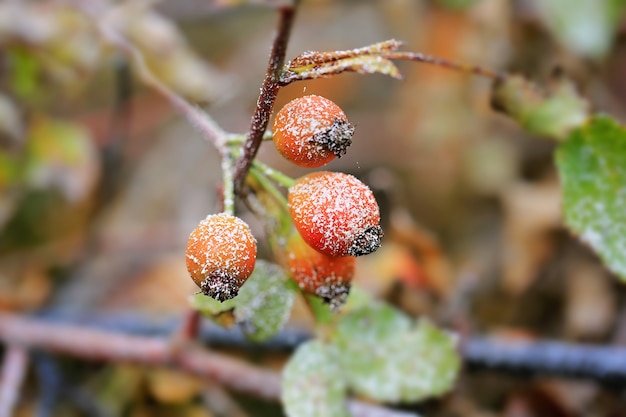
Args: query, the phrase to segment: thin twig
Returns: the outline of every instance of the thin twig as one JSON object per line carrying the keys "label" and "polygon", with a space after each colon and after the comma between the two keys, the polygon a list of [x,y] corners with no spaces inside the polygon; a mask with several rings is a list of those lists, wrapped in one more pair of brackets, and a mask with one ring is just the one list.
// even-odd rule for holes
{"label": "thin twig", "polygon": [[0,339],[15,345],[30,348],[36,347],[55,352],[91,360],[110,362],[127,362],[146,365],[170,365],[190,373],[209,378],[231,388],[267,399],[276,399],[280,392],[280,379],[275,373],[251,366],[225,355],[209,352],[191,343],[173,350],[167,338],[128,335],[66,324],[54,324],[9,314],[0,314]]}
{"label": "thin twig", "polygon": [[280,75],[284,65],[287,46],[296,11],[296,6],[279,8],[280,16],[276,35],[271,49],[268,67],[266,73],[252,118],[251,125],[242,154],[235,164],[235,188],[237,192],[241,191],[246,176],[262,142],[280,86],[279,83]]}
{"label": "thin twig", "polygon": [[202,316],[199,311],[191,308],[188,308],[184,315],[182,320],[173,336],[175,340],[174,343],[177,343],[181,345],[195,341],[199,334],[201,326]]}
{"label": "thin twig", "polygon": [[392,60],[405,60],[432,64],[449,69],[477,75],[495,80],[502,80],[507,76],[505,74],[497,72],[478,66],[464,64],[433,56],[416,52],[403,52],[393,51],[391,52],[385,52],[380,54],[381,57]]}
{"label": "thin twig", "polygon": [[121,54],[113,58],[115,82],[115,90],[110,117],[108,125],[107,139],[102,148],[103,170],[107,175],[101,175],[99,198],[103,201],[111,201],[119,190],[123,182],[125,166],[124,162],[124,150],[130,130],[132,115],[132,108],[130,101],[133,91],[133,84],[130,66],[127,59]]}
{"label": "thin twig", "polygon": [[112,27],[113,26],[107,23],[107,18],[98,14],[103,12],[93,7],[89,7],[89,3],[81,3],[81,8],[85,13],[91,17],[104,39],[131,57],[140,80],[145,84],[152,88],[169,101],[174,108],[187,118],[188,121],[202,134],[203,138],[213,144],[222,155],[227,154],[227,149],[225,145],[227,134],[207,113],[189,103],[189,102],[177,94],[158,79],[149,68],[141,52],[121,34]]}
{"label": "thin twig", "polygon": [[25,349],[16,345],[9,345],[5,353],[0,378],[0,417],[11,417],[19,398],[19,393],[26,373],[28,368],[28,355]]}
{"label": "thin twig", "polygon": [[[280,374],[257,367],[223,354],[210,352],[199,346],[192,344],[186,344],[174,349],[166,339],[161,337],[135,336],[71,325],[47,322],[43,320],[26,318],[13,314],[0,313],[0,340],[24,348],[37,348],[83,359],[110,362],[126,362],[154,366],[171,366],[188,373],[203,377],[237,391],[254,395],[267,400],[279,401],[281,392],[281,379]],[[407,417],[411,415],[386,408],[350,400],[348,406],[355,417]]]}

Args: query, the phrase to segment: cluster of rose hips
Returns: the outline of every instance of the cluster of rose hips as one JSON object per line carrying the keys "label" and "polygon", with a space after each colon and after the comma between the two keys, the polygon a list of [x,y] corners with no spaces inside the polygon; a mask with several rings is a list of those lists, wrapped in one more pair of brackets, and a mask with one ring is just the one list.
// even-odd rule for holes
{"label": "cluster of rose hips", "polygon": [[[345,301],[354,274],[355,257],[371,253],[379,248],[382,236],[379,207],[371,190],[354,176],[339,172],[319,171],[302,176],[288,188],[287,207],[295,228],[285,242],[284,267],[303,291],[319,296],[336,307]],[[256,241],[248,225],[242,220],[230,214],[220,213],[206,217],[191,234],[186,250],[187,268],[192,278],[204,294],[221,301],[235,297],[240,287],[252,273],[256,258]],[[315,94],[289,101],[276,115],[273,128],[273,141],[280,154],[297,165],[310,168],[319,167],[344,154],[351,142],[354,129],[341,109],[331,101]]]}

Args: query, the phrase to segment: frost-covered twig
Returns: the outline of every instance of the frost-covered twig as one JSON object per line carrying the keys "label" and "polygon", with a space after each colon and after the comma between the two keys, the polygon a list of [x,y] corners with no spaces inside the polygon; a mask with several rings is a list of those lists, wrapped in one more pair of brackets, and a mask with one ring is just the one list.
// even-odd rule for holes
{"label": "frost-covered twig", "polygon": [[[14,314],[0,313],[0,340],[7,344],[21,348],[36,348],[84,359],[112,362],[129,362],[152,366],[171,366],[188,373],[203,377],[237,391],[254,395],[260,398],[275,401],[279,400],[281,391],[281,374],[254,366],[226,355],[209,351],[197,345],[188,343],[174,346],[164,337],[138,336],[90,328],[83,326],[55,323],[39,319],[27,318]],[[386,408],[350,400],[348,406],[354,417],[407,417],[416,415],[399,412]]]}

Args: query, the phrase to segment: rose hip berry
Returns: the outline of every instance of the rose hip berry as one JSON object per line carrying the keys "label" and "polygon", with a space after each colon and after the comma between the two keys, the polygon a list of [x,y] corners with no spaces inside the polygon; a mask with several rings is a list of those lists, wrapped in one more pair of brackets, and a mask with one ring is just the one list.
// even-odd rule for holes
{"label": "rose hip berry", "polygon": [[291,100],[276,115],[273,128],[273,139],[277,150],[287,159],[299,166],[310,168],[319,167],[344,154],[351,143],[354,128],[348,121],[346,116],[339,106],[330,100],[316,95],[309,95]]}
{"label": "rose hip berry", "polygon": [[298,284],[303,291],[319,296],[330,304],[332,308],[337,308],[344,304],[350,289],[350,284],[354,275],[355,265],[355,258],[351,256],[339,257],[333,257],[320,253],[308,245],[298,233],[294,232],[288,239],[286,247],[286,266],[291,276]]}
{"label": "rose hip berry", "polygon": [[330,256],[359,256],[371,253],[380,247],[382,232],[380,225],[380,211],[372,191],[363,183],[352,175],[336,172],[321,171],[306,175],[298,179],[288,192],[288,203],[291,216],[297,229],[304,240],[317,251]]}
{"label": "rose hip berry", "polygon": [[188,241],[186,251],[186,260],[187,268],[193,280],[200,288],[202,293],[219,301],[224,301],[237,295],[240,287],[252,273],[255,264],[257,251],[256,241],[247,223],[237,217],[223,213],[208,216],[200,222],[191,234]]}

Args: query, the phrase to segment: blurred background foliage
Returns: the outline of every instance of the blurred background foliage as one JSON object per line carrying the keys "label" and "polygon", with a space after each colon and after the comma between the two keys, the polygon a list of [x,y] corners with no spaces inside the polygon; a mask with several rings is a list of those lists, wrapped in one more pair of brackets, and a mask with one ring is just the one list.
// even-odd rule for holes
{"label": "blurred background foliage", "polygon": [[[176,317],[188,308],[188,297],[196,290],[184,267],[184,244],[197,221],[218,208],[216,197],[220,179],[218,155],[162,97],[139,83],[126,56],[103,40],[87,10],[109,23],[141,50],[150,69],[170,88],[207,110],[226,131],[247,131],[277,20],[272,1],[200,0],[127,1],[0,1],[0,310],[61,313],[73,315],[137,313],[150,320]],[[513,340],[544,337],[607,344],[626,344],[626,307],[623,287],[591,252],[562,227],[560,188],[553,159],[554,144],[530,135],[490,108],[490,81],[424,64],[399,62],[404,80],[352,74],[296,83],[281,90],[275,108],[302,94],[320,94],[339,103],[357,129],[349,154],[326,167],[358,175],[376,191],[383,211],[386,237],[381,251],[359,260],[356,282],[376,296],[390,300],[412,316],[425,316],[464,331],[509,335]],[[392,38],[404,41],[404,48],[503,71],[519,72],[541,83],[557,68],[571,77],[595,110],[626,121],[626,25],[624,0],[431,0],[351,1],[303,0],[288,48],[288,60],[304,51],[349,49]],[[17,415],[110,416],[276,416],[280,409],[174,372],[123,366],[97,366],[41,356]],[[453,393],[421,407],[428,416],[622,416],[626,407],[622,393],[605,390],[591,382],[470,373],[462,377]],[[295,177],[305,173],[281,159],[271,145],[263,145],[258,158]],[[241,215],[252,224],[264,257],[269,255],[262,225],[241,206]],[[289,325],[307,329],[313,323],[298,299]],[[281,368],[283,355],[259,355],[254,359],[273,369]],[[62,387],[46,398],[41,388]]]}

